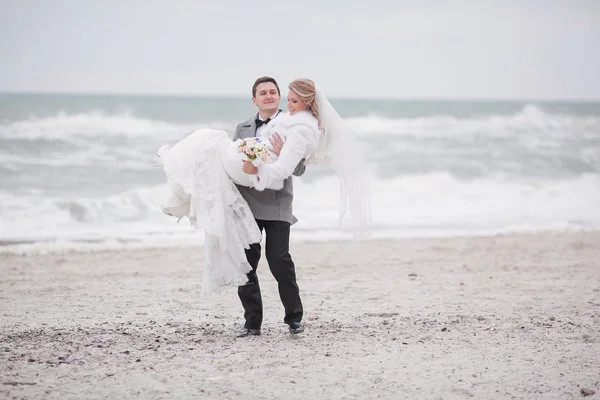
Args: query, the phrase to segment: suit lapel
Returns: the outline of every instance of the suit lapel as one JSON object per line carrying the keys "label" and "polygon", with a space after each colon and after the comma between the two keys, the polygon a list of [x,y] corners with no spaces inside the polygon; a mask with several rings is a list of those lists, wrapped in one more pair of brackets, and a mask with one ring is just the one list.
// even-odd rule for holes
{"label": "suit lapel", "polygon": [[246,121],[242,126],[240,130],[240,138],[245,138],[254,137],[256,133],[256,123],[255,121],[257,117],[258,119],[258,114],[256,114],[256,116]]}

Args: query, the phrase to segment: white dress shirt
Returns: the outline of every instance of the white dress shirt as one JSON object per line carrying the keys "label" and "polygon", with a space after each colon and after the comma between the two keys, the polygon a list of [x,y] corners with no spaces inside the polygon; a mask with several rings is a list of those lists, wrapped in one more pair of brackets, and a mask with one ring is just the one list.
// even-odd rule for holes
{"label": "white dress shirt", "polygon": [[[262,132],[263,132],[267,125],[268,124],[263,124],[256,130],[255,137],[260,137]],[[280,112],[280,110],[278,110],[274,115],[270,117],[271,120],[275,119],[278,116]],[[264,121],[260,115],[259,113],[258,119]]]}

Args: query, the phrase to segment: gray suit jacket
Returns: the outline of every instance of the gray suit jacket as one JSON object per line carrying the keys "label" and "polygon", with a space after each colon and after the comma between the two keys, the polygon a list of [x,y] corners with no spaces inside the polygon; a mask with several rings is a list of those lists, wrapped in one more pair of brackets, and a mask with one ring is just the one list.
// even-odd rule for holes
{"label": "gray suit jacket", "polygon": [[[269,220],[274,221],[284,221],[293,224],[298,221],[292,214],[293,186],[292,178],[291,176],[284,181],[284,185],[282,189],[277,191],[267,189],[263,191],[258,191],[254,189],[237,185],[240,193],[247,202],[253,214],[255,219]],[[258,114],[248,120],[237,125],[236,131],[233,140],[242,138],[254,137],[256,133],[256,125],[255,121],[258,116]],[[292,175],[301,176],[305,170],[304,159],[298,165]]]}

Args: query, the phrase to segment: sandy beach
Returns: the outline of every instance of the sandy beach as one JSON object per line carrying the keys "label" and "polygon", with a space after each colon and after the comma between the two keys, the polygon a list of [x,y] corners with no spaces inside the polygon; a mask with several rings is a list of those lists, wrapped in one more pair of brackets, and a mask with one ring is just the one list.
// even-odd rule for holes
{"label": "sandy beach", "polygon": [[[235,331],[243,325],[242,312],[235,290],[211,299],[201,298],[202,248],[30,252],[0,252],[1,275],[0,288],[0,397],[10,399],[176,399],[207,398],[232,399],[365,399],[569,399],[582,397],[581,389],[600,392],[600,232],[545,232],[472,237],[377,240],[362,242],[337,242],[293,243],[291,248],[305,309],[305,333],[293,336],[287,333],[274,279],[263,260],[259,268],[266,314],[261,337],[235,339]],[[587,398],[600,398],[598,392]]]}

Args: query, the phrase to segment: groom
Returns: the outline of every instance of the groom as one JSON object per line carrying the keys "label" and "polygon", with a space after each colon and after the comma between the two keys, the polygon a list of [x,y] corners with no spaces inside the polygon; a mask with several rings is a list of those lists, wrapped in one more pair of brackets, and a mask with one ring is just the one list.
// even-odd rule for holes
{"label": "groom", "polygon": [[[301,333],[304,329],[301,323],[303,309],[296,280],[295,267],[289,252],[289,242],[290,226],[297,221],[292,214],[292,203],[293,197],[292,176],[284,181],[283,189],[277,191],[271,190],[258,191],[252,188],[238,186],[239,191],[247,202],[255,218],[261,232],[265,232],[265,252],[269,267],[278,284],[279,294],[285,310],[284,322],[288,324],[290,333]],[[246,121],[238,124],[233,140],[244,138],[259,136],[269,121],[276,118],[281,111],[279,107],[281,97],[278,83],[272,77],[263,77],[256,80],[252,88],[252,100],[259,113]],[[245,326],[237,337],[244,337],[252,335],[260,335],[263,316],[262,298],[256,271],[261,255],[261,243],[254,243],[246,252],[247,260],[253,269],[248,275],[249,283],[238,288],[238,294],[244,309]],[[271,141],[275,154],[279,154],[283,145],[281,138],[276,134]],[[304,161],[300,161],[293,174],[300,177],[305,171]]]}

